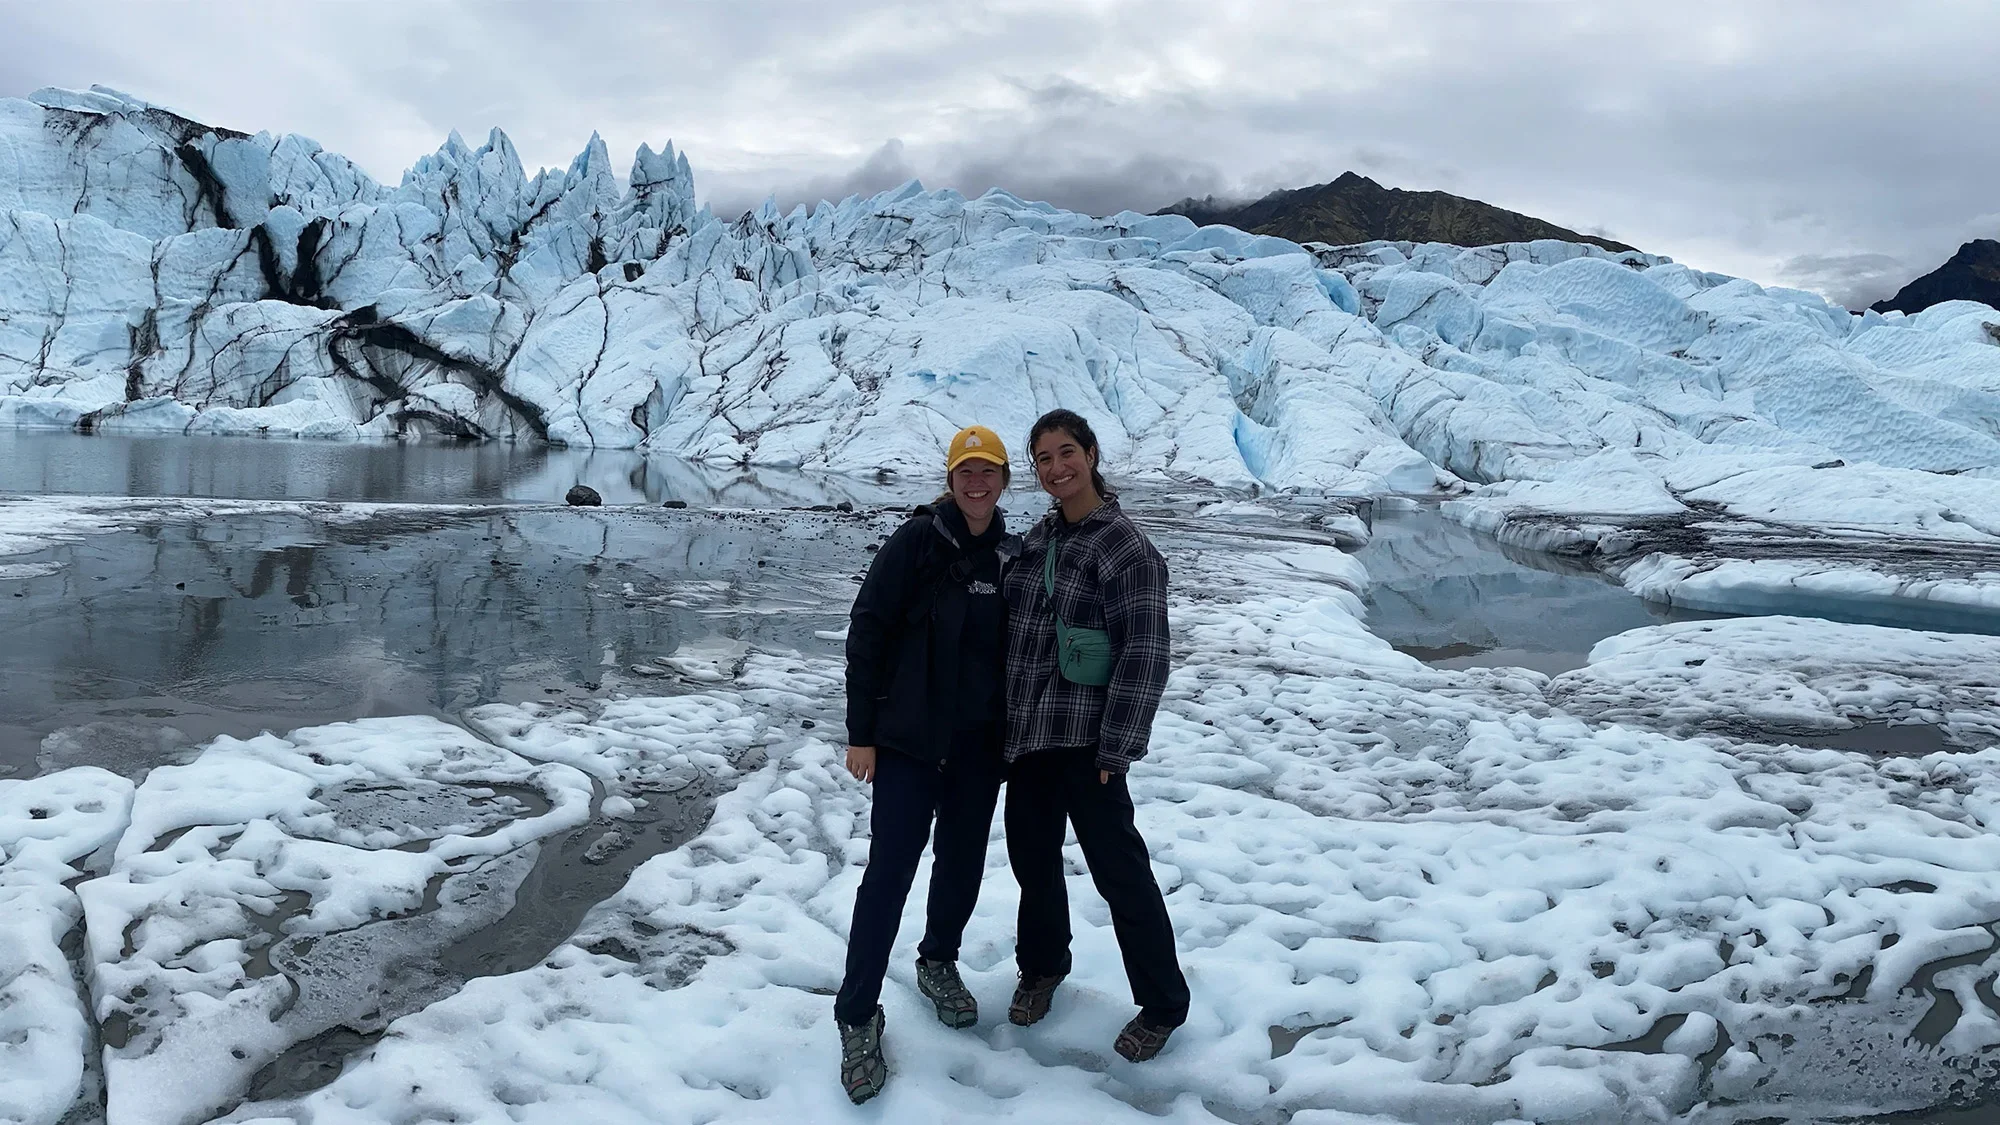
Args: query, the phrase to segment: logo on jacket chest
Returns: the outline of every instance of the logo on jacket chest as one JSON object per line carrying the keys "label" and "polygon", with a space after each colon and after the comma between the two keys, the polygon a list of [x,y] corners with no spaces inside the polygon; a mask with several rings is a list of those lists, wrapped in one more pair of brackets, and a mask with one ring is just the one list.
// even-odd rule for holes
{"label": "logo on jacket chest", "polygon": [[974,595],[994,595],[999,592],[997,585],[982,580],[974,579],[967,585],[967,593]]}

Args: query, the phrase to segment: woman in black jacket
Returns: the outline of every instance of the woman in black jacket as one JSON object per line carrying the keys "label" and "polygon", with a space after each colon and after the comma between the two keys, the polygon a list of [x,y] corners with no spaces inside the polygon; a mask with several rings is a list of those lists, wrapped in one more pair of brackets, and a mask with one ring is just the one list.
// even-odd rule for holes
{"label": "woman in black jacket", "polygon": [[881,1046],[883,1015],[878,1000],[901,915],[933,821],[936,829],[925,936],[919,946],[916,981],[947,1027],[967,1027],[977,1021],[977,1006],[956,970],[959,944],[982,882],[989,833],[1003,773],[1005,603],[999,592],[1003,568],[1018,548],[996,504],[1011,476],[1003,443],[991,430],[974,425],[956,434],[947,453],[948,494],[916,512],[877,553],[851,610],[847,653],[848,769],[874,788],[869,856],[854,908],[844,979],[834,1009],[842,1040],[842,1085],[857,1105],[880,1093],[888,1074]]}
{"label": "woman in black jacket", "polygon": [[1177,959],[1173,928],[1134,815],[1125,775],[1131,763],[1145,755],[1170,668],[1166,565],[1160,554],[1109,493],[1098,469],[1099,444],[1088,422],[1071,411],[1055,410],[1038,419],[1029,436],[1030,453],[1040,483],[1056,504],[1024,538],[1020,559],[1002,583],[1009,608],[1006,759],[1010,764],[1005,822],[1009,858],[1021,890],[1017,942],[1020,979],[1009,1014],[1014,1024],[1029,1025],[1046,1016],[1056,987],[1070,970],[1070,930],[1062,852],[1066,823],[1073,828],[1094,884],[1107,902],[1138,1013],[1115,1039],[1116,1052],[1133,1062],[1153,1058],[1187,1017],[1191,996]]}

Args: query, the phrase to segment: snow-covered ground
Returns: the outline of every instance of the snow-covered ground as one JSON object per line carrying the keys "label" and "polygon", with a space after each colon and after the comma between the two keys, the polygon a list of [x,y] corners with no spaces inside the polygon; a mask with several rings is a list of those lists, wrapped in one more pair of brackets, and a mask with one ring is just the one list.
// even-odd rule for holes
{"label": "snow-covered ground", "polygon": [[[779,465],[874,478],[856,496],[928,488],[943,441],[973,420],[1013,436],[1058,404],[1096,419],[1115,479],[1242,491],[1155,513],[1175,575],[1177,667],[1136,792],[1198,1003],[1163,1063],[1130,1067],[1108,1049],[1129,1008],[1107,916],[1079,873],[1077,968],[1049,1022],[1007,1026],[1013,892],[997,842],[964,959],[987,1018],[966,1034],[930,1022],[900,955],[886,995],[895,1083],[862,1112],[839,1096],[830,1003],[866,832],[867,792],[838,770],[839,670],[827,647],[881,515],[790,513],[770,536],[812,543],[823,559],[781,599],[738,604],[727,571],[764,561],[728,535],[677,541],[712,576],[609,591],[625,614],[698,612],[716,627],[671,651],[613,654],[600,692],[536,704],[488,702],[457,717],[385,716],[203,743],[148,772],[82,765],[0,782],[0,1121],[109,1123],[794,1120],[1628,1121],[1813,1116],[1935,1105],[1992,1089],[2000,966],[2000,649],[1986,639],[1782,616],[1793,612],[2000,631],[2000,312],[1961,302],[1888,318],[1634,254],[1566,244],[1301,246],[1172,217],[1076,215],[996,191],[974,200],[918,187],[727,222],[697,208],[686,158],[643,148],[622,183],[596,140],[568,170],[526,175],[505,136],[449,142],[390,189],[304,138],[231,135],[114,93],[46,91],[0,108],[0,424],[135,433],[380,437],[416,432],[631,448],[722,466]],[[1518,547],[1575,556],[1655,602],[1771,617],[1639,627],[1600,642],[1581,669],[1429,668],[1367,630],[1358,502],[1314,513],[1243,496],[1251,487],[1356,497],[1444,489],[1447,516]],[[443,510],[327,503],[49,498],[0,502],[0,585],[63,581],[90,537],[253,520],[421,533]],[[637,513],[529,508],[489,517],[511,542],[550,540],[617,562],[652,547]],[[474,953],[586,872],[623,871],[589,915],[485,963]],[[1914,755],[1828,748],[1842,735],[1890,733],[1937,747]],[[805,620],[819,646],[730,623],[761,616]],[[714,502],[784,503],[720,472]],[[342,603],[389,604],[362,574]],[[1484,572],[1437,563],[1477,599]]]}
{"label": "snow-covered ground", "polygon": [[[1163,518],[1158,536],[1174,567],[1177,667],[1135,793],[1198,1000],[1193,1018],[1158,1064],[1126,1065],[1108,1049],[1130,1006],[1107,914],[1076,866],[1077,966],[1051,1019],[1031,1030],[1006,1025],[1015,894],[997,835],[963,961],[986,1016],[968,1033],[939,1028],[915,990],[910,961],[922,910],[914,900],[885,996],[894,1082],[880,1101],[854,1111],[839,1092],[830,1004],[866,838],[867,791],[839,769],[840,665],[828,655],[711,638],[662,653],[608,698],[476,707],[462,728],[427,718],[362,720],[210,745],[134,781],[86,766],[0,784],[0,998],[0,1115],[51,1124],[103,1083],[108,1122],[722,1121],[1012,1118],[1039,1121],[1628,1121],[1813,1116],[1936,1105],[1977,1086],[2000,1023],[1986,999],[1999,972],[2000,646],[1981,638],[1778,617],[1643,627],[1603,641],[1576,672],[1429,668],[1366,630],[1362,566],[1283,515],[1237,503]],[[649,810],[690,790],[713,795],[683,842],[648,859],[547,955],[518,972],[425,976],[438,954],[513,912],[541,853],[582,840],[598,857],[647,832]],[[1804,734],[1882,721],[1939,727],[1949,748],[1913,758],[1815,748]],[[345,1071],[321,1088],[286,1077],[285,1060],[353,1031]],[[848,584],[830,580],[797,589],[798,605],[839,608]],[[624,519],[616,513],[549,513],[522,531]],[[16,536],[62,535],[58,511],[15,520]],[[797,529],[860,517],[791,512]],[[109,504],[76,512],[77,520],[132,519]],[[700,591],[632,591],[638,605]],[[335,521],[381,515],[312,505]]]}
{"label": "snow-covered ground", "polygon": [[1705,452],[1665,462],[1605,454],[1569,465],[1545,480],[1503,482],[1443,505],[1446,515],[1512,545],[1578,556],[1606,569],[1641,597],[1694,609],[1738,613],[1800,613],[1899,624],[2000,631],[2000,479],[1971,473],[1954,475],[1806,457]]}

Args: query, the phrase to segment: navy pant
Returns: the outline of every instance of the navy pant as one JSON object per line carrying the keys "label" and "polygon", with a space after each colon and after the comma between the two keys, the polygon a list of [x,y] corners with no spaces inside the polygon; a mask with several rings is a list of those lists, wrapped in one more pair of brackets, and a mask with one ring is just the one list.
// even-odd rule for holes
{"label": "navy pant", "polygon": [[1123,773],[1101,782],[1094,747],[1033,751],[1016,760],[1009,774],[1005,816],[1005,834],[1010,861],[1021,891],[1017,938],[1017,964],[1024,977],[1063,976],[1069,972],[1071,931],[1062,853],[1066,820],[1073,829],[1096,888],[1108,905],[1133,997],[1149,1022],[1176,1028],[1186,1020],[1191,992],[1178,964],[1174,935],[1161,890],[1153,876],[1146,843],[1136,828],[1132,803]]}
{"label": "navy pant", "polygon": [[926,932],[918,948],[919,956],[932,961],[956,961],[964,929],[973,912],[984,870],[990,828],[1003,775],[1000,729],[997,725],[955,733],[945,766],[939,767],[885,747],[878,749],[871,818],[872,836],[868,861],[857,895],[849,937],[845,977],[835,1004],[836,1019],[848,1025],[865,1023],[874,1013],[913,878],[935,821],[933,871],[929,891]]}

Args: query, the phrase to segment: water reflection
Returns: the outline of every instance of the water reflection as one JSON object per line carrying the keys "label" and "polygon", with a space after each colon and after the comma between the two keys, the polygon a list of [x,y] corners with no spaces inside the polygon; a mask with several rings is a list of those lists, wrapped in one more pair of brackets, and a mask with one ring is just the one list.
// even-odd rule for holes
{"label": "water reflection", "polygon": [[1404,651],[1435,666],[1451,668],[1509,666],[1527,667],[1552,674],[1584,666],[1589,649],[1599,640],[1632,628],[1717,615],[1672,609],[1641,600],[1597,572],[1550,555],[1508,549],[1440,516],[1433,506],[1414,511],[1376,511],[1371,542],[1357,553],[1372,581],[1367,595],[1369,629]]}
{"label": "water reflection", "polygon": [[183,435],[82,435],[67,431],[0,431],[0,493],[440,503],[514,501],[560,503],[570,487],[581,482],[597,490],[607,504],[661,503],[677,499],[695,506],[761,507],[839,503],[876,504],[906,502],[930,483],[765,471],[695,463],[628,450],[565,449],[533,443],[421,441],[325,442]]}
{"label": "water reflection", "polygon": [[25,557],[48,571],[5,583],[7,644],[0,652],[0,775],[90,762],[130,773],[213,737],[380,715],[452,715],[480,702],[601,693],[688,640],[719,635],[776,647],[830,652],[838,646],[814,635],[838,626],[883,518],[839,513],[726,515],[651,509],[468,508],[390,509],[359,523],[327,523],[301,509],[196,518],[167,507],[153,520]]}

